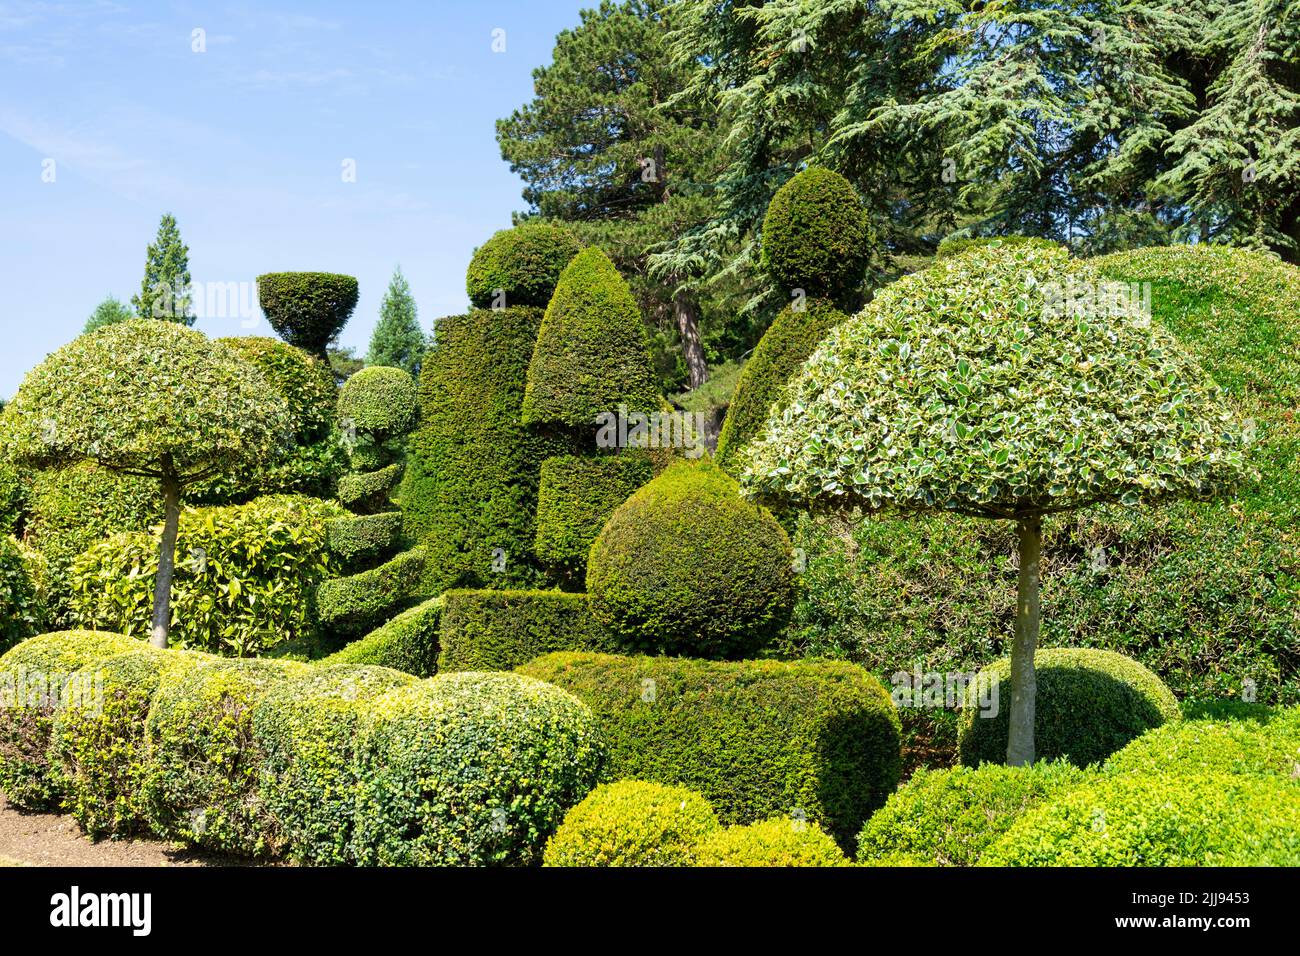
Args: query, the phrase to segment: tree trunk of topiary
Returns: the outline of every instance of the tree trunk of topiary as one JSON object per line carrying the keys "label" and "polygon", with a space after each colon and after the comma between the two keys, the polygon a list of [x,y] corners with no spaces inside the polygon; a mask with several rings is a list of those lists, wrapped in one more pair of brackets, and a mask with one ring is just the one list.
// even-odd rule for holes
{"label": "tree trunk of topiary", "polygon": [[165,517],[162,537],[159,549],[158,571],[156,575],[151,640],[153,646],[164,649],[168,646],[168,634],[170,618],[170,592],[174,573],[175,549],[178,530],[180,507],[180,481],[173,468],[170,459],[166,459],[163,468],[162,487],[165,500]]}
{"label": "tree trunk of topiary", "polygon": [[1018,593],[1014,640],[1011,656],[1011,706],[1008,725],[1007,766],[1031,765],[1035,758],[1034,738],[1036,679],[1034,659],[1040,628],[1040,597],[1039,592],[1042,525],[1040,516],[1020,520],[1018,524],[1019,552]]}
{"label": "tree trunk of topiary", "polygon": [[697,388],[707,380],[708,369],[700,337],[698,309],[693,297],[685,291],[678,291],[673,298],[673,307],[684,356],[688,370],[688,384],[691,389]]}

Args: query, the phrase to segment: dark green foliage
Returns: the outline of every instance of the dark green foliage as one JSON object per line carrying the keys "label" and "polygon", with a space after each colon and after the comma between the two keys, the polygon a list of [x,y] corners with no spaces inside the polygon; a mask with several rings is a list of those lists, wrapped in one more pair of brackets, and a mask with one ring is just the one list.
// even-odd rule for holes
{"label": "dark green foliage", "polygon": [[639,651],[711,658],[740,658],[753,655],[785,625],[794,597],[793,555],[787,535],[768,511],[740,498],[736,483],[708,460],[697,464],[676,462],[617,509],[593,544],[586,579],[593,615],[612,631],[623,647]]}
{"label": "dark green foliage", "polygon": [[357,431],[381,443],[405,434],[414,426],[418,413],[416,383],[407,372],[399,368],[380,366],[371,366],[359,371],[348,379],[339,393],[337,411],[340,422],[349,423]]}
{"label": "dark green foliage", "polygon": [[360,635],[372,630],[384,622],[389,616],[413,603],[421,594],[421,581],[425,572],[426,554],[423,548],[417,547],[402,553],[380,566],[349,577],[328,580],[321,584],[317,593],[318,612],[322,627],[335,635]]}
{"label": "dark green foliage", "polygon": [[940,770],[919,770],[868,820],[858,839],[857,861],[864,863],[887,861],[893,854],[902,854],[935,866],[973,866],[987,849],[1029,809],[1093,778],[1090,774],[1062,760],[1012,768],[989,763],[977,769],[962,767]]}
{"label": "dark green foliage", "polygon": [[419,677],[430,677],[438,671],[439,632],[445,598],[438,596],[404,611],[364,637],[350,643],[324,660],[322,664],[365,664],[386,667]]}
{"label": "dark green foliage", "polygon": [[356,802],[360,786],[354,749],[355,727],[378,695],[413,682],[412,676],[382,667],[345,665],[317,666],[301,679],[273,686],[253,709],[251,734],[260,757],[258,794],[274,818],[289,859],[302,865],[335,866],[352,863],[351,841]]}
{"label": "dark green foliage", "polygon": [[47,587],[48,564],[40,554],[0,532],[0,653],[18,642],[41,632],[47,627],[49,616]]}
{"label": "dark green foliage", "polygon": [[338,499],[343,506],[358,513],[382,512],[391,506],[391,492],[403,478],[404,468],[402,463],[396,462],[378,470],[370,472],[352,472],[340,478],[338,486]]}
{"label": "dark green foliage", "polygon": [[1244,713],[1227,713],[1223,707],[1212,708],[1204,717],[1191,716],[1185,721],[1167,724],[1144,734],[1109,757],[1102,770],[1107,773],[1135,773],[1146,775],[1161,773],[1192,774],[1224,773],[1272,776],[1285,779],[1295,778],[1300,758],[1300,707],[1274,708],[1254,706]]}
{"label": "dark green foliage", "polygon": [[259,303],[273,329],[287,342],[322,358],[326,358],[326,348],[347,323],[357,302],[359,285],[354,277],[336,274],[310,272],[267,273],[257,278]]}
{"label": "dark green foliage", "polygon": [[802,303],[802,308],[788,306],[780,312],[759,343],[741,372],[717,444],[716,461],[734,475],[743,470],[745,447],[760,434],[768,418],[781,412],[786,407],[782,397],[787,384],[826,333],[847,317],[827,300],[815,299]]}
{"label": "dark green foliage", "polygon": [[361,721],[356,746],[358,772],[362,781],[357,807],[354,854],[362,865],[489,865],[530,864],[540,859],[543,845],[570,808],[596,784],[605,752],[592,713],[577,700],[557,688],[517,674],[444,674],[391,692],[375,700]]}
{"label": "dark green foliage", "polygon": [[780,290],[788,295],[800,290],[808,297],[824,297],[837,302],[850,302],[862,285],[872,253],[873,236],[868,216],[854,187],[842,175],[824,168],[809,168],[797,174],[776,191],[768,207],[762,226],[762,263]]}
{"label": "dark green foliage", "polygon": [[385,512],[371,515],[352,515],[331,519],[326,524],[328,549],[346,569],[352,569],[390,554],[396,549],[401,539],[402,517],[401,512]]}
{"label": "dark green foliage", "polygon": [[473,307],[496,308],[520,306],[546,307],[561,275],[580,248],[574,236],[563,228],[541,223],[523,223],[513,228],[499,231],[475,252],[467,271],[467,291]]}
{"label": "dark green foliage", "polygon": [[[538,477],[543,459],[559,450],[554,441],[524,428],[519,419],[527,370],[542,315],[539,309],[520,307],[501,310],[479,309],[438,320],[434,346],[426,356],[420,380],[421,423],[409,442],[410,454],[400,494],[407,537],[424,544],[430,555],[428,589],[433,594],[452,586],[526,586],[538,583],[541,575],[530,557],[535,535]],[[504,571],[495,559],[498,548],[504,561]]]}
{"label": "dark green foliage", "polygon": [[776,815],[796,815],[820,825],[847,847],[868,815],[894,790],[900,775],[899,724],[895,708],[882,684],[855,666],[843,663],[754,661],[730,663],[661,657],[628,657],[581,653],[556,653],[519,667],[518,671],[563,687],[588,704],[597,715],[609,746],[609,775],[692,787],[711,801],[724,823],[750,823]]}
{"label": "dark green foliage", "polygon": [[587,595],[554,591],[454,590],[445,593],[440,635],[439,671],[486,671],[509,670],[547,653],[566,650],[613,650],[611,636],[591,617]]}
{"label": "dark green foliage", "polygon": [[[1050,648],[1035,653],[1037,684],[1034,733],[1036,756],[1043,760],[1065,759],[1080,767],[1098,763],[1139,735],[1181,716],[1175,697],[1157,676],[1139,663],[1114,652],[1079,648]],[[976,680],[997,679],[998,706],[996,716],[985,716],[978,707],[968,706],[963,711],[959,742],[962,763],[971,767],[1005,760],[1011,698],[1010,661],[1005,658],[984,669]]]}
{"label": "dark green foliage", "polygon": [[653,412],[662,406],[641,313],[628,287],[608,257],[597,248],[588,248],[574,257],[561,276],[545,313],[528,370],[522,413],[525,424],[567,428],[581,434],[594,434],[601,413],[618,414],[621,405],[631,412]]}
{"label": "dark green foliage", "polygon": [[[161,218],[155,241],[148,245],[145,269],[140,293],[132,297],[132,307],[139,318],[177,322],[191,327],[195,321],[191,298],[191,277],[188,264],[188,246],[182,241],[176,220],[172,214],[166,213]],[[88,323],[86,331],[92,331]]]}
{"label": "dark green foliage", "polygon": [[101,327],[129,320],[136,316],[130,307],[110,295],[99,304],[88,318],[82,330],[83,334],[91,332]]}
{"label": "dark green foliage", "polygon": [[614,510],[652,477],[653,464],[646,456],[632,453],[593,457],[557,456],[543,461],[538,493],[535,555],[566,582],[582,583],[592,543]]}
{"label": "dark green foliage", "polygon": [[949,238],[941,241],[936,252],[936,259],[942,259],[952,257],[973,249],[992,245],[1009,247],[1027,245],[1043,248],[1057,248],[1061,245],[1051,240],[1028,236],[1010,235],[995,237],[973,237]]}

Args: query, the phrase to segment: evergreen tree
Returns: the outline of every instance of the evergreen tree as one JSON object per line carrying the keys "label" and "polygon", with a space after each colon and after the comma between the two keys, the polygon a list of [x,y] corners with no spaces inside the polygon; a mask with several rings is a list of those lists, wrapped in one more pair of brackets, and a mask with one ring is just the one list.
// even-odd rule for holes
{"label": "evergreen tree", "polygon": [[88,333],[105,326],[123,322],[135,317],[130,307],[118,300],[110,294],[98,305],[87,320],[83,329],[83,334]]}
{"label": "evergreen tree", "polygon": [[183,243],[174,215],[167,213],[162,216],[155,241],[148,246],[145,270],[140,293],[132,298],[132,306],[139,317],[167,320],[192,326],[195,320],[191,306],[191,278],[188,265],[188,246]]}
{"label": "evergreen tree", "polygon": [[417,376],[427,343],[417,319],[417,305],[399,265],[394,272],[380,308],[380,316],[373,332],[366,361],[368,365],[400,367],[413,376]]}

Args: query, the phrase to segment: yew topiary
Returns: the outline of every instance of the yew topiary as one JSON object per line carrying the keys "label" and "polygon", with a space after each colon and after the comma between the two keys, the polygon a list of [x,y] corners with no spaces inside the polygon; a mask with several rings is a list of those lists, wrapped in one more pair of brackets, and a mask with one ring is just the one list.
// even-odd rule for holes
{"label": "yew topiary", "polygon": [[313,272],[266,273],[257,278],[259,303],[273,329],[287,342],[325,359],[327,347],[347,323],[356,305],[359,293],[357,280],[353,276]]}
{"label": "yew topiary", "polygon": [[472,305],[483,308],[521,306],[546,306],[564,269],[581,248],[575,237],[565,229],[542,223],[525,223],[513,228],[497,232],[475,252],[467,271],[467,289]]}
{"label": "yew topiary", "polygon": [[812,168],[798,173],[775,193],[766,212],[762,229],[762,261],[772,278],[783,292],[790,293],[800,290],[808,297],[824,297],[838,301],[851,298],[861,284],[870,258],[872,235],[869,220],[855,189],[842,175],[826,169]]}
{"label": "yew topiary", "polygon": [[404,369],[382,366],[370,366],[359,371],[345,382],[338,396],[338,414],[340,421],[380,443],[404,434],[414,426],[418,415],[417,388],[414,379]]}

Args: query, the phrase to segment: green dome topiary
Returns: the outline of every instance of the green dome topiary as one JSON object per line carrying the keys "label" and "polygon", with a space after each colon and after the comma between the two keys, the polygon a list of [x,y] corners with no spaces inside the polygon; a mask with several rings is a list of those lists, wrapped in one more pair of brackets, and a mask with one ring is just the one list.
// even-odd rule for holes
{"label": "green dome topiary", "polygon": [[633,294],[608,257],[597,248],[587,248],[573,258],[561,276],[544,316],[528,370],[521,416],[525,424],[559,426],[595,433],[598,415],[620,411],[657,412],[662,405],[643,320]]}
{"label": "green dome topiary", "polygon": [[602,867],[694,866],[699,843],[719,826],[717,817],[707,800],[688,788],[632,780],[601,785],[571,810],[546,846],[543,865],[550,867]]}
{"label": "green dome topiary", "polygon": [[825,867],[850,866],[849,862],[833,839],[815,824],[793,819],[778,817],[744,826],[735,826],[713,832],[698,847],[695,865],[706,867]]}
{"label": "green dome topiary", "polygon": [[[1155,674],[1135,661],[1114,652],[1084,648],[1052,648],[1036,652],[1037,696],[1035,719],[1036,754],[1039,760],[1066,759],[1079,767],[1098,763],[1144,732],[1181,717],[1176,698]],[[1011,690],[1009,659],[1002,659],[981,671],[975,687],[991,679],[997,680],[997,715],[984,717],[977,705],[963,708],[959,738],[961,762],[968,766],[1005,761]]]}
{"label": "green dome topiary", "polygon": [[303,444],[316,441],[326,436],[333,422],[338,390],[328,363],[304,350],[277,339],[261,336],[223,337],[215,340],[231,349],[260,370],[271,386],[287,403],[294,437]]}
{"label": "green dome topiary", "polygon": [[826,169],[812,168],[798,173],[778,190],[769,204],[762,227],[762,262],[782,292],[801,290],[808,297],[824,297],[839,301],[850,299],[862,283],[871,252],[873,237],[868,217],[855,189],[842,175]]}
{"label": "green dome topiary", "polygon": [[369,366],[352,375],[343,385],[338,398],[337,412],[340,423],[351,423],[352,427],[380,442],[400,436],[414,427],[418,414],[417,389],[414,379],[404,369],[384,366]]}
{"label": "green dome topiary", "polygon": [[358,284],[355,277],[337,274],[313,272],[266,273],[257,278],[259,303],[273,329],[287,342],[323,358],[328,345],[345,326],[356,305],[358,297]]}
{"label": "green dome topiary", "polygon": [[[564,269],[580,249],[577,239],[565,229],[544,223],[524,223],[513,228],[499,231],[475,251],[467,271],[467,292],[474,307],[546,306]],[[496,301],[500,294],[505,301]]]}
{"label": "green dome topiary", "polygon": [[630,650],[717,659],[750,657],[780,631],[788,617],[794,595],[793,552],[787,535],[770,512],[740,498],[737,484],[710,461],[698,463],[677,462],[618,507],[592,545],[586,576],[593,614]]}

